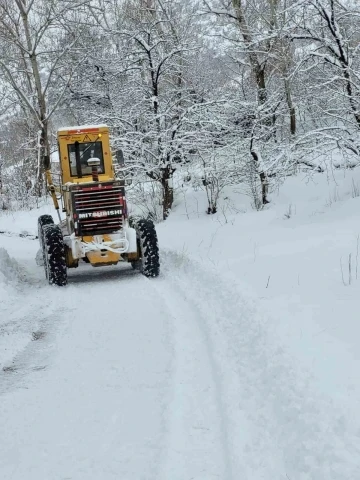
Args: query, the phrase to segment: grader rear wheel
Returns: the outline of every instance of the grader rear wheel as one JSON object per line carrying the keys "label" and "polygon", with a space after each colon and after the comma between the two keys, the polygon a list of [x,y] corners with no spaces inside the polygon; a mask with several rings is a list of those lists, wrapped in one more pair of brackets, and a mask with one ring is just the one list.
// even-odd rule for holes
{"label": "grader rear wheel", "polygon": [[158,243],[157,235],[154,224],[151,220],[141,219],[136,221],[134,227],[137,234],[137,239],[139,256],[139,260],[132,262],[132,267],[139,270],[144,275],[147,277],[157,277],[160,272],[160,265]]}

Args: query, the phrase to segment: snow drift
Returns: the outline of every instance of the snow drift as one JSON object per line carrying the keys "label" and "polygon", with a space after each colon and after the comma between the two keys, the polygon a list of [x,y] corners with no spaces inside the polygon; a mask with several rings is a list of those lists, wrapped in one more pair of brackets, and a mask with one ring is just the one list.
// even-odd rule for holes
{"label": "snow drift", "polygon": [[0,247],[0,288],[4,288],[5,285],[10,285],[14,286],[24,281],[26,276],[25,271],[14,258],[10,257],[6,249]]}

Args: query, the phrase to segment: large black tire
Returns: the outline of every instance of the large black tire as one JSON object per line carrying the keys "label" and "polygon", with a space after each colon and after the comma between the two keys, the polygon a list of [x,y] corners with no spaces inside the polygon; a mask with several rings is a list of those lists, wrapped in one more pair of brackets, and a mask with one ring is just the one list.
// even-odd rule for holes
{"label": "large black tire", "polygon": [[53,216],[45,214],[47,215],[41,215],[38,219],[38,237],[40,244],[40,245],[42,249],[43,239],[43,227],[46,225],[54,224]]}
{"label": "large black tire", "polygon": [[42,253],[42,264],[41,264],[40,259],[41,257],[39,258],[38,265],[46,266],[45,265],[46,260],[45,255],[43,243],[44,243],[43,238],[44,234],[43,230],[44,226],[54,224],[53,216],[46,214],[45,215],[41,215],[38,219],[38,239],[40,244],[40,248]]}
{"label": "large black tire", "polygon": [[138,249],[140,258],[138,261],[132,263],[133,268],[139,269],[141,273],[147,277],[157,277],[160,272],[160,265],[158,243],[157,235],[154,224],[151,220],[144,219],[140,219],[133,223],[137,236]]}
{"label": "large black tire", "polygon": [[62,234],[61,229],[58,225],[49,224],[43,226],[43,249],[45,273],[49,283],[59,286],[65,286],[67,283],[67,271],[65,255],[65,247]]}

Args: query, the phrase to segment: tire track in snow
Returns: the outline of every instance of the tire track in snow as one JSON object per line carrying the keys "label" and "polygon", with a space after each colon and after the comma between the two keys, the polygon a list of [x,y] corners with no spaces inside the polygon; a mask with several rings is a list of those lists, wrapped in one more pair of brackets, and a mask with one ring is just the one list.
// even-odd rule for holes
{"label": "tire track in snow", "polygon": [[169,278],[180,293],[199,309],[213,347],[213,354],[222,381],[224,409],[231,420],[228,431],[229,445],[232,451],[232,471],[245,480],[262,480],[270,478],[281,480],[295,479],[308,480],[320,479],[347,480],[360,477],[360,419],[351,416],[342,405],[334,405],[332,399],[326,397],[319,391],[311,373],[300,369],[296,364],[296,359],[292,358],[273,333],[268,319],[262,316],[252,301],[242,296],[238,290],[221,279],[221,273],[210,267],[204,267],[196,261],[172,251],[164,251],[162,261]]}
{"label": "tire track in snow", "polygon": [[[26,388],[7,391],[1,398],[0,422],[4,427],[4,434],[0,440],[0,478],[6,480],[27,478],[30,470],[32,478],[50,478],[57,480],[68,478],[141,479],[158,480],[157,472],[163,450],[161,420],[168,389],[171,357],[168,312],[161,311],[157,297],[149,287],[147,291],[144,277],[130,269],[95,270],[90,267],[75,271],[68,286],[61,289],[44,286],[42,293],[53,306],[66,305],[68,310],[60,313],[62,326],[56,330],[56,350],[51,352],[51,365],[45,370],[26,378]],[[21,462],[15,461],[11,452],[16,452],[21,447]],[[8,371],[7,376],[18,374]]]}
{"label": "tire track in snow", "polygon": [[49,357],[55,336],[61,325],[61,321],[68,309],[63,300],[62,292],[47,283],[43,269],[35,265],[35,257],[28,255],[29,265],[10,256],[5,248],[0,248],[0,295],[1,299],[0,322],[0,394],[11,389],[25,386],[25,379],[31,372],[39,372],[47,367],[50,361]]}
{"label": "tire track in snow", "polygon": [[158,295],[172,320],[174,360],[171,398],[167,407],[165,426],[168,430],[165,435],[165,456],[162,467],[159,471],[160,478],[176,480],[190,479],[205,480],[216,478],[223,480],[233,480],[231,456],[229,447],[228,428],[229,420],[226,415],[222,396],[222,382],[213,353],[213,348],[211,340],[206,329],[206,323],[197,307],[176,289],[172,279],[174,272],[165,268],[166,276],[155,280],[148,280],[148,284]]}
{"label": "tire track in snow", "polygon": [[33,372],[38,372],[46,368],[49,363],[55,336],[61,325],[62,319],[68,310],[62,304],[55,289],[45,284],[43,288],[35,290],[34,286],[30,289],[23,287],[14,291],[14,297],[3,310],[8,320],[0,325],[0,394],[11,389],[23,386],[28,382],[27,376]]}

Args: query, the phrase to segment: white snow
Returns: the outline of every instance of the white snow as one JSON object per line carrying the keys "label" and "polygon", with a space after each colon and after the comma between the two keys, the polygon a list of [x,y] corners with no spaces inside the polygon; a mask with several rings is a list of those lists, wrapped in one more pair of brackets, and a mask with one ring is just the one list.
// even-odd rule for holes
{"label": "white snow", "polygon": [[103,128],[107,128],[107,125],[105,124],[85,124],[87,125],[65,126],[58,128],[58,132],[61,132],[71,130],[75,130],[84,131],[90,129]]}
{"label": "white snow", "polygon": [[359,172],[315,174],[311,179],[291,176],[273,197],[270,205],[262,212],[251,211],[249,200],[236,189],[226,191],[217,215],[207,216],[205,193],[186,191],[167,221],[157,226],[162,257],[162,273],[158,279],[145,279],[126,265],[95,269],[87,265],[69,272],[70,283],[65,289],[47,286],[42,267],[36,266],[37,241],[17,234],[37,234],[36,216],[53,211],[47,204],[40,209],[0,216],[0,251],[0,479],[5,480],[71,479],[222,480],[355,480],[360,478],[360,358],[359,347],[360,273],[358,266],[360,223]]}

